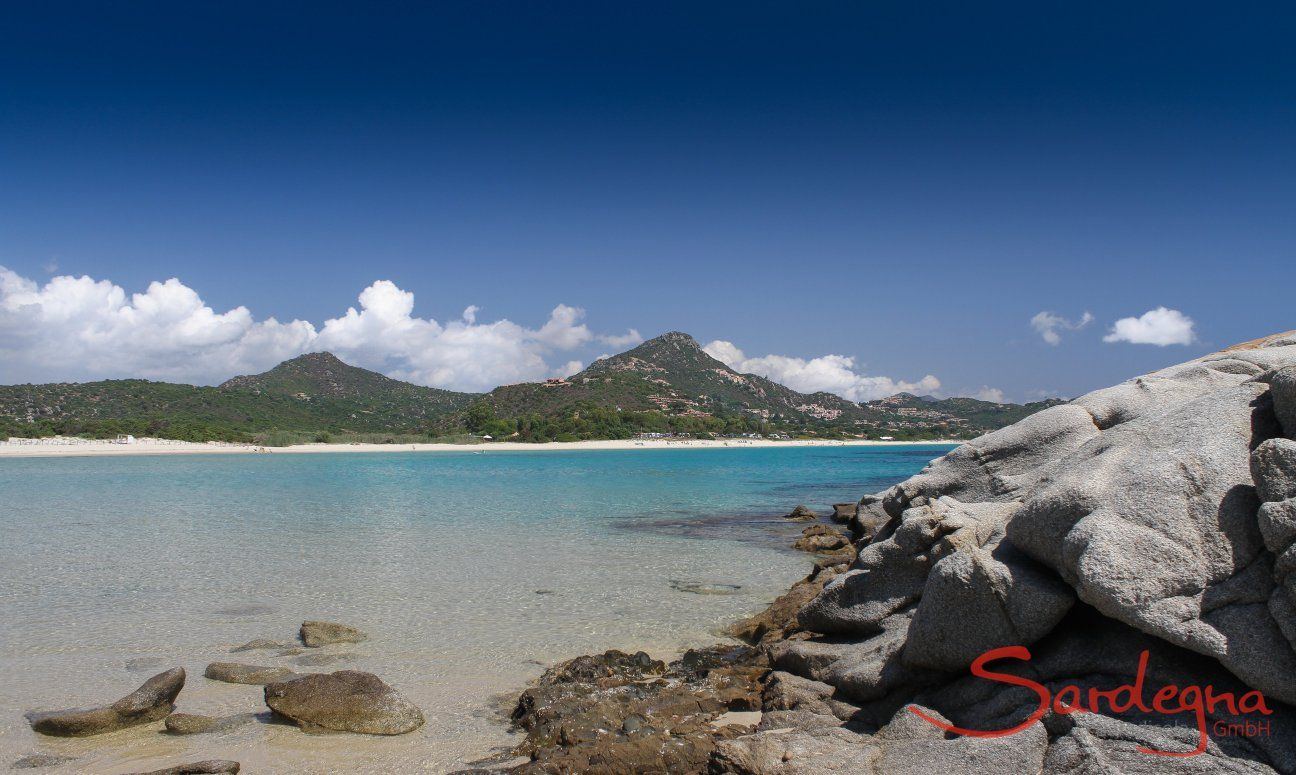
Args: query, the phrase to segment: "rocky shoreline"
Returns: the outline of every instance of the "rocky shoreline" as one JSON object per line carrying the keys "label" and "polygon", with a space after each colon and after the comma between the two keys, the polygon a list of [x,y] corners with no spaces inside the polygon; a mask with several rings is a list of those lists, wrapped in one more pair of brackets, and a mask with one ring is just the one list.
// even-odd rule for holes
{"label": "rocky shoreline", "polygon": [[[510,752],[461,773],[746,773],[752,775],[831,773],[1296,773],[1296,424],[1296,332],[1244,344],[1093,393],[963,445],[907,481],[836,511],[852,531],[840,555],[820,554],[811,573],[760,614],[735,625],[729,633],[747,643],[691,651],[670,664],[620,652],[580,657],[552,668],[520,697],[510,719],[526,739]],[[834,552],[830,525],[815,522],[798,543],[804,549]],[[991,676],[969,674],[974,662]],[[795,510],[789,519],[815,519]]]}

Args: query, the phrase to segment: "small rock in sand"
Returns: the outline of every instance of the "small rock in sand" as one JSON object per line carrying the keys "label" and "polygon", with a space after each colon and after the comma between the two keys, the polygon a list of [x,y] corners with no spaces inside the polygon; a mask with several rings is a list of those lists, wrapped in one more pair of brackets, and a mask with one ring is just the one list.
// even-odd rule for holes
{"label": "small rock in sand", "polygon": [[174,700],[184,686],[186,672],[181,668],[174,668],[150,678],[134,692],[108,706],[95,708],[29,713],[27,718],[33,730],[44,735],[67,737],[79,737],[95,735],[163,719],[174,710]]}
{"label": "small rock in sand", "polygon": [[367,640],[367,635],[357,628],[347,625],[333,622],[319,621],[306,621],[301,625],[300,637],[303,644],[312,648],[335,643],[358,643]]}
{"label": "small rock in sand", "polygon": [[203,674],[208,679],[230,683],[257,685],[263,685],[289,679],[297,675],[292,670],[282,667],[249,665],[237,663],[210,663]]}

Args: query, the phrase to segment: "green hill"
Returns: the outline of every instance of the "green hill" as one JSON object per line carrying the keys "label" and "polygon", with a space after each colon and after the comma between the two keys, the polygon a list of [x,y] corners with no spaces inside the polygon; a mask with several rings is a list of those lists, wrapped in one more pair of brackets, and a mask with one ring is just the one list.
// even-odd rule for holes
{"label": "green hill", "polygon": [[139,380],[112,380],[84,383],[0,386],[0,435],[73,435],[107,437],[122,433],[200,441],[211,440],[251,441],[277,431],[304,434],[425,434],[437,428],[437,421],[473,402],[478,396],[413,385],[346,364],[327,352],[298,356],[260,375],[236,377],[216,388]]}
{"label": "green hill", "polygon": [[828,393],[802,394],[763,377],[739,373],[707,354],[690,335],[671,331],[621,354],[595,361],[589,368],[567,379],[498,387],[486,399],[498,415],[553,414],[591,403],[601,407],[639,412],[650,411],[682,416],[720,416],[781,423],[803,423],[852,417],[859,412],[859,405]]}
{"label": "green hill", "polygon": [[936,399],[903,394],[861,405],[827,392],[804,394],[760,376],[739,373],[706,353],[688,333],[669,332],[616,356],[601,359],[571,378],[499,387],[487,395],[471,416],[461,415],[457,420],[471,429],[496,435],[516,433],[530,441],[551,438],[618,438],[645,432],[706,433],[782,433],[825,437],[970,438],[998,428],[1061,401],[1041,402],[1027,405],[997,404],[968,398]]}
{"label": "green hill", "polygon": [[465,432],[528,441],[629,437],[640,433],[691,434],[784,434],[820,437],[969,438],[1006,425],[1059,401],[1021,405],[992,403],[968,398],[935,399],[904,394],[860,405],[829,393],[803,394],[765,378],[737,372],[707,354],[690,335],[672,331],[618,355],[599,360],[571,378],[504,386],[485,394],[463,393],[415,385],[347,364],[327,352],[302,355],[261,374],[234,377],[216,388],[135,380],[0,386],[0,436],[74,435],[104,437],[121,433],[191,440],[224,440],[280,443],[372,435],[421,438]]}

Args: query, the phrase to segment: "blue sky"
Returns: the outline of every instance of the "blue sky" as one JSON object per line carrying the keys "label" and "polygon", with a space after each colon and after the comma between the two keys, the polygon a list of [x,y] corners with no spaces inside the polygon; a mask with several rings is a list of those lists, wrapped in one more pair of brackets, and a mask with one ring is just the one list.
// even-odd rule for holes
{"label": "blue sky", "polygon": [[[1245,339],[1296,327],[1291,300],[1296,281],[1296,17],[1290,6],[1178,4],[756,3],[426,3],[338,6],[321,3],[50,3],[8,8],[0,38],[0,364],[0,382],[144,375],[206,382],[260,367],[297,348],[328,345],[350,360],[418,381],[472,389],[560,372],[633,340],[677,328],[742,351],[740,362],[805,388],[825,386],[856,397],[937,378],[942,394],[1073,395]],[[1164,345],[1108,341],[1115,323],[1164,307],[1192,320]],[[1031,326],[1042,311],[1085,327]],[[371,286],[372,310],[356,301]]]}

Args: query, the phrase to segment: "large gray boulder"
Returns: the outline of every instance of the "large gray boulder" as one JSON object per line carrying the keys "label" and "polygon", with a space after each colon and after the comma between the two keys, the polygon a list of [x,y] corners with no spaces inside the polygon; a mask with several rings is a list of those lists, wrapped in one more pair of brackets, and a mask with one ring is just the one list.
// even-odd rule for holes
{"label": "large gray boulder", "polygon": [[[896,710],[913,701],[973,729],[1022,719],[1036,700],[1029,692],[966,677],[970,661],[991,648],[1012,644],[1041,649],[1026,670],[1042,680],[1104,688],[1133,669],[1142,648],[1165,659],[1165,682],[1201,683],[1203,674],[1240,692],[1259,689],[1289,719],[1296,692],[1296,440],[1296,409],[1296,337],[1282,335],[1252,342],[1100,390],[964,444],[900,485],[862,499],[851,527],[860,543],[857,560],[796,614],[799,624],[815,636],[772,644],[771,656],[784,688],[793,676],[805,681],[779,700],[804,723],[788,732],[770,728],[720,744],[722,771],[794,772],[798,756],[832,771],[833,761],[868,759],[859,771],[904,771],[900,758],[888,758],[887,728],[902,721]],[[1011,767],[1044,772],[1296,772],[1296,742],[1284,733],[1213,741],[1205,754],[1191,758],[1149,757],[1138,746],[1192,747],[1196,729],[1166,727],[1164,719],[1101,713],[1052,719],[1039,747]],[[964,738],[905,738],[909,759],[930,772],[964,769],[953,751]],[[877,724],[869,735],[843,727],[840,702],[854,708],[850,722]],[[783,748],[793,757],[778,764]]]}
{"label": "large gray boulder", "polygon": [[108,706],[47,712],[33,712],[26,715],[33,730],[44,735],[67,737],[81,737],[95,735],[162,720],[174,710],[174,701],[185,684],[185,670],[177,667],[154,676],[133,692]]}
{"label": "large gray boulder", "polygon": [[294,721],[306,732],[329,730],[378,735],[396,735],[410,732],[422,726],[424,719],[421,710],[373,674],[357,671],[340,671],[329,674],[310,674],[286,681],[267,685],[264,690],[265,702],[271,710]]}

